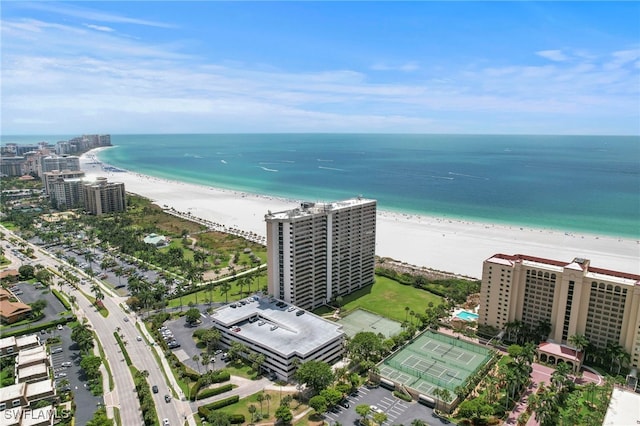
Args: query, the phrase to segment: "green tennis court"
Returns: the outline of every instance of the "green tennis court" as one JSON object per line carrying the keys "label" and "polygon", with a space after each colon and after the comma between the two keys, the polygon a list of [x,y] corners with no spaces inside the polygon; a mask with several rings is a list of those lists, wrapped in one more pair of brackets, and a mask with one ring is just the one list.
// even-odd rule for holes
{"label": "green tennis court", "polygon": [[342,325],[344,331],[350,338],[359,332],[366,331],[377,333],[375,334],[381,333],[388,338],[401,332],[401,324],[395,321],[390,320],[365,310],[357,309],[337,322]]}
{"label": "green tennis court", "polygon": [[489,349],[461,340],[430,331],[426,331],[419,336],[401,350],[383,362],[380,367],[380,376],[387,379],[413,389],[422,394],[433,396],[434,388],[443,388],[448,390],[453,394],[456,387],[463,385],[467,379],[489,361],[492,355]]}

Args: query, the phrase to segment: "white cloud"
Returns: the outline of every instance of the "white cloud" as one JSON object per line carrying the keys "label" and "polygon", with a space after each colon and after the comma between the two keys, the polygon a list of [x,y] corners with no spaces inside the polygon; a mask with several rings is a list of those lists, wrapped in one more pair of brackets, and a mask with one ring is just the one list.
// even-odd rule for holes
{"label": "white cloud", "polygon": [[537,55],[550,60],[552,61],[561,62],[565,61],[569,59],[561,50],[543,50],[545,51],[540,51],[536,52]]}
{"label": "white cloud", "polygon": [[103,26],[91,24],[84,24],[85,27],[99,31],[107,32],[111,32],[116,31],[112,28],[107,26]]}
{"label": "white cloud", "polygon": [[[108,31],[111,27],[89,24],[79,27],[35,20],[2,21],[3,51],[1,90],[2,94],[3,132],[8,133],[75,133],[88,130],[116,133],[131,132],[298,131],[373,131],[456,132],[468,125],[479,131],[495,124],[496,132],[526,121],[540,123],[539,117],[552,117],[543,122],[558,132],[563,123],[606,123],[609,116],[626,117],[637,113],[638,79],[627,69],[638,62],[638,49],[619,50],[603,58],[584,50],[570,61],[561,51],[536,52],[540,57],[555,58],[553,64],[538,66],[525,63],[509,63],[501,65],[489,60],[457,69],[438,68],[423,70],[414,61],[394,66],[378,63],[372,69],[383,71],[413,71],[411,81],[402,76],[382,82],[370,70],[322,69],[304,72],[292,72],[267,64],[253,64],[201,58],[185,53],[181,42],[156,44],[130,38],[120,30]],[[500,116],[512,117],[511,124],[494,122]],[[631,124],[620,133],[639,131]]]}

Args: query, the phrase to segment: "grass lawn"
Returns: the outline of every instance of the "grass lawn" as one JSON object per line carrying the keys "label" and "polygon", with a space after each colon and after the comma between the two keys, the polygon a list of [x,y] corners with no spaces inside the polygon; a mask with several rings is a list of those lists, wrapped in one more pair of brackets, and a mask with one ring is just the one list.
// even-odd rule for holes
{"label": "grass lawn", "polygon": [[228,364],[224,369],[234,376],[237,376],[253,380],[257,378],[258,376],[257,372],[255,371],[246,363],[238,360],[232,364]]}
{"label": "grass lawn", "polygon": [[424,290],[417,289],[411,286],[399,284],[398,282],[382,276],[376,276],[375,283],[357,291],[343,298],[343,314],[361,308],[375,313],[387,318],[401,322],[405,321],[407,314],[405,307],[408,307],[415,312],[424,313],[430,301],[435,305],[441,304],[443,299],[439,296],[433,294]]}
{"label": "grass lawn", "polygon": [[[202,304],[209,300],[212,302],[225,302],[226,299],[225,295],[221,294],[219,285],[214,286],[211,292],[205,284],[200,291],[182,296],[182,306],[187,307],[190,302]],[[249,293],[249,289],[245,284],[242,289],[242,295],[240,292],[240,287],[238,284],[238,280],[230,281],[231,287],[227,296],[229,302],[239,300],[259,290],[258,282],[262,286],[266,281],[266,273],[263,271],[260,276],[250,287],[251,293]],[[180,307],[180,298],[177,297],[168,301],[168,307]]]}
{"label": "grass lawn", "polygon": [[[242,399],[236,403],[218,410],[231,414],[243,414],[247,423],[251,424],[251,415],[248,410],[248,405],[254,405],[257,409],[256,413],[260,414],[260,404],[257,399],[259,394],[269,395],[271,399],[267,405],[267,401],[263,401],[262,406],[262,419],[261,423],[268,422],[275,422],[274,416],[275,410],[279,407],[281,398],[287,395],[296,395],[296,392],[291,392],[285,391],[281,392],[276,390],[265,390],[265,391],[254,394]],[[294,398],[290,405],[291,412],[295,415],[305,410],[308,406],[300,403]]]}

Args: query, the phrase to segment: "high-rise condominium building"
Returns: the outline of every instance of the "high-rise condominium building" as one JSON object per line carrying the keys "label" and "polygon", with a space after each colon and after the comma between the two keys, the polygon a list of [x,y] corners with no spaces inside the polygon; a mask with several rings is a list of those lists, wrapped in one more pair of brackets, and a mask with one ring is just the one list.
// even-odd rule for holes
{"label": "high-rise condominium building", "polygon": [[504,330],[507,323],[520,321],[534,328],[541,322],[548,321],[551,325],[549,339],[560,344],[566,344],[570,336],[578,334],[585,335],[591,344],[603,348],[610,342],[621,345],[631,357],[631,366],[638,367],[640,363],[640,275],[592,267],[589,260],[577,258],[570,262],[559,261],[518,254],[514,255],[496,254],[484,262],[483,269],[479,316],[479,324],[488,325]]}
{"label": "high-rise condominium building", "polygon": [[346,295],[374,282],[376,214],[376,201],[358,197],[351,199],[330,203],[303,203],[296,209],[265,215],[267,226],[268,291],[271,295],[305,309],[311,309],[320,306],[337,297]]}
{"label": "high-rise condominium building", "polygon": [[84,207],[87,212],[95,215],[99,215],[107,213],[126,211],[126,196],[124,184],[120,183],[107,182],[107,178],[97,178],[95,182],[90,182],[84,183],[82,189],[83,193]]}

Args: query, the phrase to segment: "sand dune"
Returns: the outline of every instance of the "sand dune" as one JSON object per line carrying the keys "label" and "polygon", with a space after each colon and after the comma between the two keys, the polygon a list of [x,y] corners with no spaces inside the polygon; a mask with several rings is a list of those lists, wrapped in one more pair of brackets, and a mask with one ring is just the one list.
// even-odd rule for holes
{"label": "sand dune", "polygon": [[[414,265],[480,278],[483,261],[496,253],[514,254],[518,253],[570,262],[575,257],[591,259],[591,266],[640,274],[640,240],[629,239],[561,231],[456,220],[434,217],[404,214],[386,211],[378,211],[376,255],[389,257]],[[81,156],[81,168],[90,176],[106,176],[111,182],[124,182],[126,191],[147,197],[160,206],[169,208],[230,227],[241,229],[264,236],[267,231],[263,216],[270,210],[274,212],[286,210],[296,207],[300,201],[252,194],[156,178],[128,171],[119,172],[103,171],[100,164],[93,164],[92,156],[97,150]]]}

